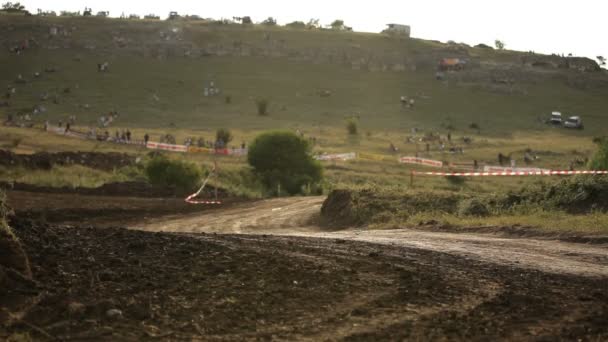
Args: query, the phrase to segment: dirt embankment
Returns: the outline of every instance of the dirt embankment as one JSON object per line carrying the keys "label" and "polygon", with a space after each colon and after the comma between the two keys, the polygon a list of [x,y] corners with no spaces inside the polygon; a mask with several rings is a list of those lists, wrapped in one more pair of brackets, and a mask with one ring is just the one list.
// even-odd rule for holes
{"label": "dirt embankment", "polygon": [[0,165],[8,167],[22,167],[28,169],[39,169],[46,170],[50,169],[55,165],[67,166],[68,165],[80,165],[96,169],[108,171],[128,166],[133,166],[136,162],[136,157],[124,153],[108,152],[60,152],[54,153],[40,152],[28,155],[22,154],[16,154],[10,151],[0,149]]}

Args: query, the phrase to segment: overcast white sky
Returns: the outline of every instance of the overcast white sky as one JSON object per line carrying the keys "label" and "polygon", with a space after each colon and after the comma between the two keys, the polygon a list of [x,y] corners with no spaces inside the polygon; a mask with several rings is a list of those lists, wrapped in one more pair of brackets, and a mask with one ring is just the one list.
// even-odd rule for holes
{"label": "overcast white sky", "polygon": [[219,0],[209,1],[197,0],[149,1],[133,0],[22,0],[22,4],[33,13],[37,9],[82,11],[86,5],[95,11],[108,10],[111,16],[154,13],[165,18],[170,11],[177,11],[181,14],[197,14],[203,17],[224,18],[249,15],[255,21],[260,21],[270,16],[277,18],[280,25],[297,20],[306,21],[311,18],[319,18],[324,25],[336,19],[342,19],[356,31],[380,32],[387,23],[401,23],[411,25],[413,37],[445,41],[453,40],[470,44],[484,43],[492,45],[495,39],[503,40],[509,49],[547,53],[572,54],[594,58],[599,55],[608,56],[608,45],[606,41],[608,29],[608,1],[604,0],[437,0],[372,0],[360,1],[338,0],[313,0],[299,1],[277,0]]}

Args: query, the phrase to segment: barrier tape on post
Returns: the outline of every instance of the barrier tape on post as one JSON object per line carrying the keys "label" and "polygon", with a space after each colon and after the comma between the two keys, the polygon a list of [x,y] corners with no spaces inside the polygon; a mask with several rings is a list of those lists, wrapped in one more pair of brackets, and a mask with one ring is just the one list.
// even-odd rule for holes
{"label": "barrier tape on post", "polygon": [[496,176],[541,176],[564,175],[608,175],[608,171],[571,171],[551,170],[546,171],[530,172],[428,172],[412,171],[412,175],[435,176],[442,176],[465,177]]}
{"label": "barrier tape on post", "polygon": [[316,160],[323,161],[335,161],[337,160],[342,161],[346,161],[356,159],[356,153],[352,152],[351,153],[333,154],[324,154],[318,155],[314,157]]}
{"label": "barrier tape on post", "polygon": [[427,166],[436,167],[443,167],[443,162],[441,161],[415,157],[401,157],[400,159],[399,157],[399,162],[405,164],[414,164]]}
{"label": "barrier tape on post", "polygon": [[185,198],[185,202],[192,204],[218,204],[218,205],[222,203],[221,201],[213,200],[192,200],[196,197],[202,192],[211,176],[216,172],[217,166],[215,165],[214,167],[207,177],[204,181],[202,185],[198,190],[197,192],[192,194]]}

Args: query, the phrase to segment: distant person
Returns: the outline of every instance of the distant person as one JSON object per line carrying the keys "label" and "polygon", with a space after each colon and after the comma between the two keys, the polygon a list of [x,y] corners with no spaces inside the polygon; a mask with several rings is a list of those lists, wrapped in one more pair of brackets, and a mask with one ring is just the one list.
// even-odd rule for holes
{"label": "distant person", "polygon": [[65,131],[63,132],[67,133],[70,129],[70,125],[71,126],[69,122],[67,123],[66,124]]}
{"label": "distant person", "polygon": [[126,138],[127,142],[130,142],[131,140],[131,133],[129,129],[127,129],[126,134]]}
{"label": "distant person", "polygon": [[147,144],[149,140],[149,135],[146,133],[144,136],[144,145],[148,145]]}

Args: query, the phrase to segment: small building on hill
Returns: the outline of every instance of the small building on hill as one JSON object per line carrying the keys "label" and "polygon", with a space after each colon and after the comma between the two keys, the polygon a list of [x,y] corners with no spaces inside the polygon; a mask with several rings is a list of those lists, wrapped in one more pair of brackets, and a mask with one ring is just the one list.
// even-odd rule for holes
{"label": "small building on hill", "polygon": [[411,33],[411,29],[409,25],[407,25],[391,23],[392,24],[387,24],[388,27],[382,32],[384,33],[400,35],[410,37]]}

